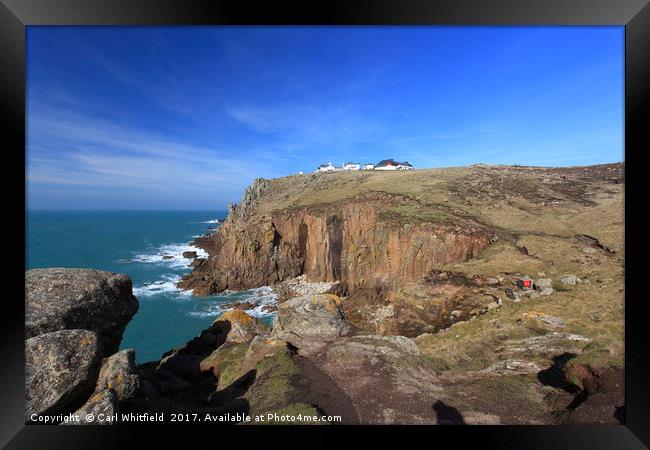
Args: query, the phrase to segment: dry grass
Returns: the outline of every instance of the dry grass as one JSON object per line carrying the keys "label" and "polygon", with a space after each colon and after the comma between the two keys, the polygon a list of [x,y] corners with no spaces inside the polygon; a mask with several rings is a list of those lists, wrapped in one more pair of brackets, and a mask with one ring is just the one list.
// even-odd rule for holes
{"label": "dry grass", "polygon": [[[559,169],[497,166],[476,166],[396,172],[344,172],[290,176],[273,180],[259,207],[261,213],[314,205],[332,204],[369,192],[381,192],[404,196],[405,201],[385,210],[385,221],[400,221],[404,223],[469,220],[494,230],[503,238],[477,258],[458,264],[451,264],[440,269],[486,276],[517,272],[536,278],[542,273],[557,285],[564,274],[571,273],[589,281],[546,297],[513,303],[503,295],[505,305],[471,321],[457,324],[449,330],[418,338],[418,344],[435,366],[460,372],[488,366],[498,359],[493,349],[506,339],[521,338],[545,332],[520,319],[524,312],[533,310],[561,318],[567,323],[565,332],[583,335],[593,340],[580,357],[601,364],[622,365],[624,342],[623,290],[624,198],[623,170],[621,164]],[[575,237],[581,234],[590,235],[617,252],[613,256],[599,250],[594,256],[583,253],[586,244]],[[528,256],[521,251],[522,246],[528,250]]]}

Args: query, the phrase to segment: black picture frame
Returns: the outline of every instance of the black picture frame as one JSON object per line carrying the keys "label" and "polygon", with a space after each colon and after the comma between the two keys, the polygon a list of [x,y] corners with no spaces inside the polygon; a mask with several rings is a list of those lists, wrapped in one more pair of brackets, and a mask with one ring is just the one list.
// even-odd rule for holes
{"label": "black picture frame", "polygon": [[[649,327],[645,324],[642,261],[647,252],[640,219],[643,214],[642,189],[644,178],[643,151],[649,142],[650,68],[650,7],[647,0],[326,0],[290,3],[225,0],[0,0],[0,86],[2,90],[1,114],[5,129],[3,144],[5,157],[10,155],[11,167],[5,167],[5,180],[24,184],[25,114],[25,27],[31,25],[205,25],[209,24],[434,25],[625,25],[625,157],[626,161],[625,222],[626,405],[625,426],[608,426],[388,427],[365,427],[382,440],[387,433],[401,433],[406,445],[442,445],[449,439],[456,446],[472,441],[484,448],[569,448],[573,449],[646,448],[650,445],[650,398],[646,384],[650,377],[648,358]],[[206,437],[216,445],[225,445],[225,435],[235,434],[242,440],[258,434],[273,442],[282,428],[232,427],[215,432],[214,427],[198,426],[140,425],[60,427],[24,425],[24,311],[19,276],[25,270],[14,263],[8,279],[12,289],[4,297],[5,318],[0,365],[0,444],[9,448],[112,448],[133,446],[138,439],[159,436],[168,444],[189,445],[188,437]],[[15,236],[25,235],[24,196],[16,195],[14,185],[3,190],[14,202],[15,213],[4,215],[11,222],[9,230]],[[305,445],[317,444],[324,435],[339,441],[339,433],[351,428],[334,427],[305,427],[299,438]],[[6,311],[10,305],[14,308],[11,314]]]}

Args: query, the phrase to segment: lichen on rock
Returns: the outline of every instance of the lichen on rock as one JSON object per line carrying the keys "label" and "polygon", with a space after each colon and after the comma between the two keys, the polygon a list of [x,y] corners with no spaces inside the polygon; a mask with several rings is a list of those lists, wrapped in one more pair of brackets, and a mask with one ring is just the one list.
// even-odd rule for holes
{"label": "lichen on rock", "polygon": [[138,301],[132,294],[132,282],[126,275],[87,269],[69,269],[53,268],[51,269],[32,269],[25,272],[26,337],[32,337],[49,332],[67,329],[83,329],[96,331],[101,340],[105,355],[110,355],[118,350],[125,327],[138,309]]}
{"label": "lichen on rock", "polygon": [[68,412],[77,407],[92,393],[99,372],[102,355],[101,343],[96,333],[88,330],[61,330],[39,335],[26,340],[25,345],[26,364],[25,369],[26,403],[26,414],[28,421],[32,414],[41,415],[51,415]]}

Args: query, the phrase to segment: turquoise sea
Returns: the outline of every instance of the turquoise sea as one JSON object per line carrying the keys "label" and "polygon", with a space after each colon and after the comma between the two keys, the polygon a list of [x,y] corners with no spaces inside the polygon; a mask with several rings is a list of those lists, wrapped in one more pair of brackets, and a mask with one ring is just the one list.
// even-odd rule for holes
{"label": "turquoise sea", "polygon": [[[135,348],[138,363],[159,359],[164,352],[181,345],[196,336],[224,311],[223,304],[251,300],[260,306],[248,312],[270,325],[275,315],[262,312],[262,306],[274,302],[275,298],[269,287],[263,287],[246,291],[225,293],[209,297],[194,297],[190,292],[178,290],[175,285],[182,275],[190,272],[188,265],[191,261],[182,257],[183,251],[194,250],[205,256],[203,250],[192,247],[190,243],[197,236],[211,232],[208,227],[219,227],[215,219],[226,217],[225,211],[39,211],[29,211],[27,215],[27,268],[63,267],[76,268],[90,268],[127,274],[133,280],[134,294],[139,300],[139,310],[126,328],[121,348]],[[163,255],[170,255],[172,259],[163,259]]]}

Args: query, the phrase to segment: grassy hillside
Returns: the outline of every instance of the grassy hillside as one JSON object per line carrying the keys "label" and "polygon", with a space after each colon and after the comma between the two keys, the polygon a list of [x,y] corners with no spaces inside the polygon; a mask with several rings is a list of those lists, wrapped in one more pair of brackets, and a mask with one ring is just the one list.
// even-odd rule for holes
{"label": "grassy hillside", "polygon": [[[473,165],[465,167],[393,172],[340,172],[290,176],[272,180],[257,210],[259,214],[269,214],[302,207],[338,203],[368,192],[381,192],[401,196],[403,202],[383,213],[404,223],[438,220],[452,221],[469,219],[496,230],[502,238],[479,256],[466,262],[451,264],[440,269],[475,275],[491,276],[519,274],[553,279],[556,292],[551,296],[514,303],[506,301],[501,307],[473,320],[457,324],[449,330],[418,338],[418,345],[441,365],[459,372],[495,362],[501,357],[493,348],[507,336],[531,337],[542,333],[536,321],[523,318],[528,311],[560,318],[567,324],[561,331],[585,336],[592,340],[578,359],[604,365],[623,365],[624,296],[624,165],[620,163],[585,167],[553,168]],[[574,274],[585,281],[577,286],[565,287],[559,281],[564,274]]]}

